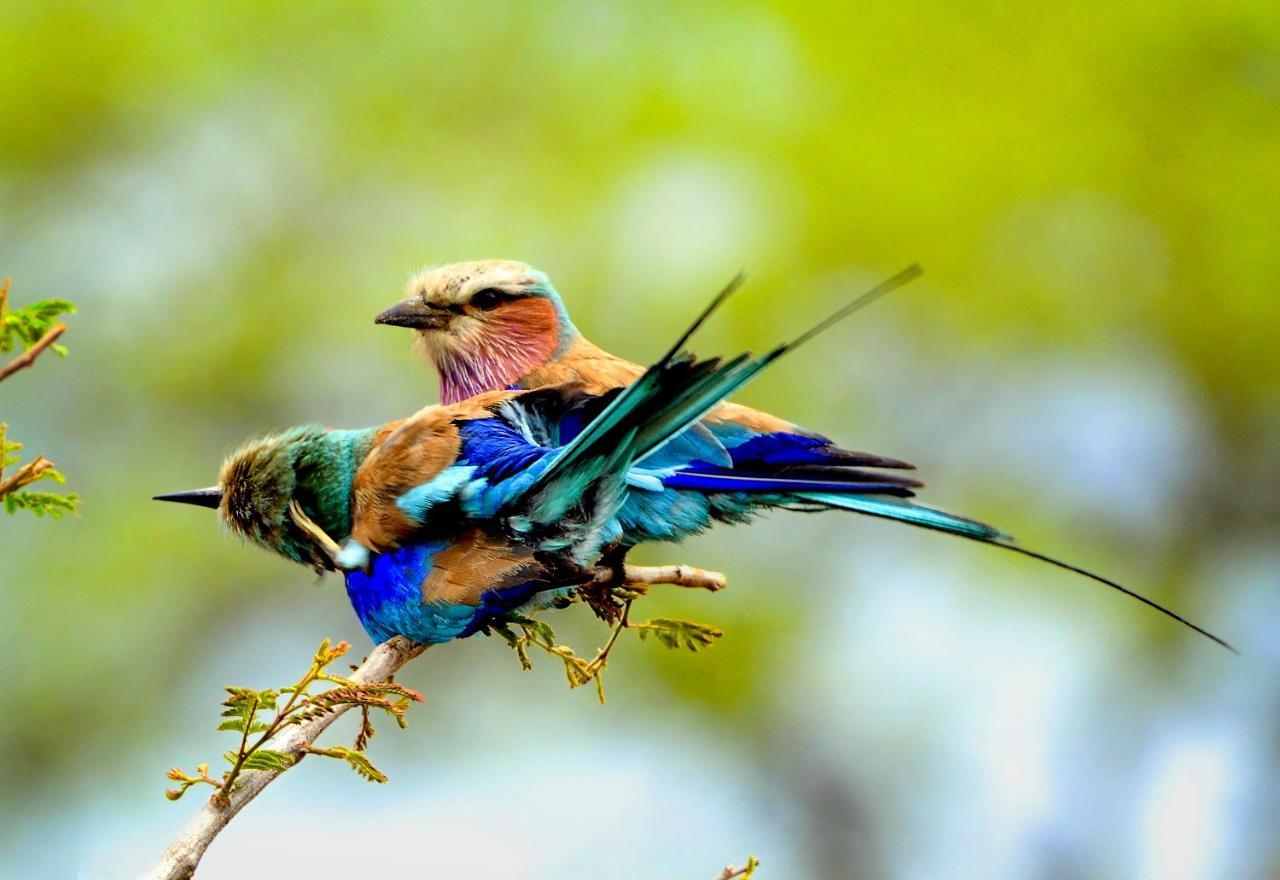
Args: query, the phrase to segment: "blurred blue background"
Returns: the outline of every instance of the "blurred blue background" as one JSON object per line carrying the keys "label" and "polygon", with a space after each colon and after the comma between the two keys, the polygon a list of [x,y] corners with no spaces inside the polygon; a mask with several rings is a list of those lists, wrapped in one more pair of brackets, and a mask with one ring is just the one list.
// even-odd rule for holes
{"label": "blurred blue background", "polygon": [[[1135,604],[1064,573],[949,538],[850,517],[785,515],[640,556],[727,570],[732,587],[720,596],[657,593],[646,611],[718,623],[723,643],[696,656],[626,640],[612,660],[604,709],[545,660],[524,674],[504,646],[479,637],[426,654],[405,677],[428,697],[405,732],[384,730],[371,751],[392,782],[372,787],[339,766],[310,765],[268,791],[213,846],[201,876],[280,877],[382,873],[540,878],[705,878],[755,852],[765,878],[1264,878],[1280,872],[1280,543],[1280,246],[1280,7],[1268,2],[1079,4],[793,3],[145,4],[8,0],[0,23],[0,274],[14,276],[13,302],[60,295],[78,301],[65,362],[50,356],[0,389],[0,412],[17,438],[54,459],[86,500],[81,518],[55,523],[18,515],[0,522],[0,626],[8,690],[0,723],[0,875],[130,877],[147,865],[198,804],[163,800],[164,769],[217,759],[228,737],[213,730],[221,685],[276,686],[295,676],[324,635],[369,648],[338,584],[238,544],[204,512],[151,504],[151,494],[212,483],[222,458],[246,438],[307,420],[352,427],[398,418],[437,397],[405,334],[371,324],[419,265],[494,256],[528,260],[549,272],[590,338],[631,359],[649,360],[740,265],[750,285],[702,339],[701,351],[771,344],[912,259],[927,276],[774,370],[742,397],[852,445],[918,462],[933,502],[999,523],[1036,547],[1115,575],[1238,643],[1237,659]],[[554,622],[585,653],[605,634],[578,608]]]}

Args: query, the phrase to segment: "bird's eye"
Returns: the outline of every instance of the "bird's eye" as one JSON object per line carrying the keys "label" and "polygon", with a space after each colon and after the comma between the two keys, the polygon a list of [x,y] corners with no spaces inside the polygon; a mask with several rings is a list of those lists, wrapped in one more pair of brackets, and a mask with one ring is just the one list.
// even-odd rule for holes
{"label": "bird's eye", "polygon": [[503,298],[502,292],[493,288],[485,288],[473,295],[470,302],[473,306],[482,310],[490,310],[499,305]]}

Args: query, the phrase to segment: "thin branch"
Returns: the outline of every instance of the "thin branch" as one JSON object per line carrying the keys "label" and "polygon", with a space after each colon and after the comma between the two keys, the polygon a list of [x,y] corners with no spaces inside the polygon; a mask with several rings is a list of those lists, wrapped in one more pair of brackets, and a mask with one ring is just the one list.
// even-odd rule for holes
{"label": "thin branch", "polygon": [[761,863],[754,856],[750,856],[746,864],[740,867],[728,866],[714,880],[735,880],[735,878],[744,878],[744,880],[748,880]]}
{"label": "thin branch", "polygon": [[[193,875],[207,848],[233,817],[280,775],[279,771],[246,771],[241,774],[239,784],[224,801],[216,795],[210,798],[192,820],[172,842],[146,877],[150,880],[185,880]],[[396,637],[376,648],[349,678],[360,683],[384,683],[410,660],[422,653],[427,646],[414,644],[401,637]],[[341,715],[349,709],[349,705],[340,705],[321,717],[295,726],[288,727],[266,744],[266,748],[288,754],[298,760],[305,754],[307,747]]]}
{"label": "thin branch", "polygon": [[[636,566],[628,564],[625,568],[625,586],[670,585],[694,589],[702,589],[712,592],[720,591],[727,586],[727,578],[723,573],[705,570],[686,565]],[[597,579],[606,583],[609,579],[610,570],[605,568],[597,569]]]}
{"label": "thin branch", "polygon": [[[623,629],[628,628],[632,601],[627,601],[624,605],[620,618],[605,645],[597,652],[597,656],[587,666],[586,672],[590,675],[595,675],[603,670],[609,656]],[[601,694],[603,703],[603,691]]]}
{"label": "thin branch", "polygon": [[[210,798],[195,816],[170,844],[146,876],[148,880],[187,880],[192,877],[208,847],[234,817],[280,775],[281,771],[250,771],[241,772],[236,788],[224,798],[219,793]],[[662,584],[716,590],[723,588],[726,580],[723,574],[681,565],[649,567],[627,565],[625,586],[648,586]],[[363,684],[385,683],[407,663],[428,648],[398,636],[377,647],[350,677],[352,681]],[[337,718],[353,706],[342,703],[318,718],[286,728],[264,744],[264,748],[287,754],[297,761],[314,749],[313,743]],[[613,571],[603,568],[598,576],[602,581],[612,579]]]}
{"label": "thin branch", "polygon": [[0,382],[2,382],[13,374],[32,365],[40,354],[52,345],[66,330],[68,326],[59,322],[44,333],[39,340],[13,359],[0,370]]}
{"label": "thin branch", "polygon": [[54,467],[53,462],[41,455],[20,467],[9,477],[0,481],[0,500],[5,497],[40,479],[44,472]]}

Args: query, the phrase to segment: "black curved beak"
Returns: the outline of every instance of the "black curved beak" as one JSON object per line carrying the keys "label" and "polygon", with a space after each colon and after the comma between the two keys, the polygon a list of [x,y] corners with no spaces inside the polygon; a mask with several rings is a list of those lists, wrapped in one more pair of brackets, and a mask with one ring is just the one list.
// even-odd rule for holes
{"label": "black curved beak", "polygon": [[423,302],[420,298],[414,297],[396,304],[379,314],[374,323],[416,329],[443,329],[447,326],[452,315],[450,311],[430,306]]}
{"label": "black curved beak", "polygon": [[222,489],[218,486],[154,496],[153,500],[187,504],[214,509],[219,507],[222,497]]}

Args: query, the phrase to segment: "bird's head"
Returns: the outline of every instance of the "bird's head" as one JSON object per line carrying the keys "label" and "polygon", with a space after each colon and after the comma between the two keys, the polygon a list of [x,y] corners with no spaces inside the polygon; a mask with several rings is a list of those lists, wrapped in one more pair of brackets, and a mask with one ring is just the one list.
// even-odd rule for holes
{"label": "bird's head", "polygon": [[565,350],[577,334],[560,297],[545,274],[523,263],[503,260],[483,260],[425,269],[409,280],[405,298],[377,316],[376,323],[413,329],[421,347],[440,373],[444,403],[454,403],[482,392],[509,387]]}
{"label": "bird's head", "polygon": [[316,534],[316,527],[336,543],[345,539],[351,530],[350,496],[354,472],[370,449],[374,431],[329,430],[309,425],[250,442],[227,459],[215,487],[157,496],[158,500],[197,505],[217,510],[229,530],[260,546],[319,571],[333,569],[331,557],[322,545],[324,538]]}

